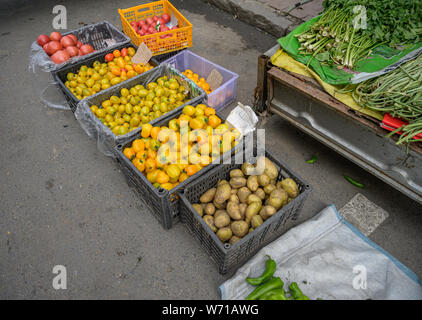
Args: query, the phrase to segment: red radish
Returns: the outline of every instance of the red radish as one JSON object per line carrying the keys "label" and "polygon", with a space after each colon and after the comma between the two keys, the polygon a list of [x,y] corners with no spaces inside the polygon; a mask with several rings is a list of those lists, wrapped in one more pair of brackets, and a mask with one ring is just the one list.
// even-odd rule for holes
{"label": "red radish", "polygon": [[62,37],[62,35],[58,32],[52,32],[50,35],[50,39],[53,41],[60,41],[60,40]]}
{"label": "red radish", "polygon": [[152,26],[148,28],[148,32],[151,34],[152,32],[153,34],[155,30],[156,31],[154,27],[153,28]]}
{"label": "red radish", "polygon": [[162,14],[161,17],[165,22],[166,23],[168,23],[171,19],[169,14]]}
{"label": "red radish", "polygon": [[163,33],[164,31],[168,31],[171,29],[169,28],[165,25],[163,25],[163,27],[162,25],[160,29]]}
{"label": "red radish", "polygon": [[139,27],[141,27],[146,24],[145,20],[140,20],[138,23]]}
{"label": "red radish", "polygon": [[155,15],[154,15],[152,19],[155,23],[156,22],[159,20],[159,17]]}
{"label": "red radish", "polygon": [[78,56],[83,56],[83,55],[80,49],[78,51]]}
{"label": "red radish", "polygon": [[46,35],[44,34],[40,34],[42,35],[39,35],[37,39],[37,43],[42,47],[49,42],[50,42],[50,38]]}
{"label": "red radish", "polygon": [[65,36],[61,38],[60,43],[63,47],[75,46],[76,44],[73,39],[73,38],[69,36]]}
{"label": "red radish", "polygon": [[153,19],[149,18],[148,18],[145,20],[147,25],[150,25],[154,22]]}
{"label": "red radish", "polygon": [[65,49],[68,54],[72,57],[78,55],[79,51],[79,49],[77,47],[73,46],[67,46],[69,47],[65,47],[67,48]]}
{"label": "red radish", "polygon": [[144,36],[145,34],[142,29],[138,29],[137,34],[141,35],[139,36]]}
{"label": "red radish", "polygon": [[91,45],[87,44],[80,46],[80,50],[84,56],[85,55],[88,54],[94,51],[94,49]]}
{"label": "red radish", "polygon": [[69,34],[68,37],[71,37],[76,45],[77,42],[78,41],[76,36],[72,34]]}
{"label": "red radish", "polygon": [[46,52],[47,54],[52,55],[56,52],[60,50],[62,50],[62,45],[57,41],[51,41],[47,44],[49,45],[45,48],[47,49]]}
{"label": "red radish", "polygon": [[131,22],[130,23],[130,24],[133,28],[138,27],[138,22],[137,21],[133,21]]}
{"label": "red radish", "polygon": [[65,50],[59,50],[51,56],[52,61],[57,64],[63,63],[63,62],[67,61],[70,57],[69,53]]}
{"label": "red radish", "polygon": [[78,48],[80,48],[83,44],[81,41],[77,41],[76,46]]}

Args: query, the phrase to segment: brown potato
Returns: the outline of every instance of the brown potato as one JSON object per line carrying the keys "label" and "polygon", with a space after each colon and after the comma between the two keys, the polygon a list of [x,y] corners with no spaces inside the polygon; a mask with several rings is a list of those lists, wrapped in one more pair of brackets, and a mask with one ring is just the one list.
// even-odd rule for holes
{"label": "brown potato", "polygon": [[241,203],[246,203],[248,197],[251,193],[251,192],[248,187],[243,187],[239,189],[238,190],[237,195]]}
{"label": "brown potato", "polygon": [[223,184],[228,183],[228,181],[223,179],[224,180],[220,180],[217,184],[217,187]]}
{"label": "brown potato", "polygon": [[231,179],[230,180],[229,184],[230,182],[231,187],[237,189],[245,186],[247,181],[246,178],[242,177],[235,177]]}
{"label": "brown potato", "polygon": [[258,202],[258,203],[262,204],[262,202],[261,198],[254,194],[250,194],[247,199],[247,204],[249,205],[254,202]]}
{"label": "brown potato", "polygon": [[244,177],[244,175],[241,169],[234,169],[230,171],[230,178],[239,177]]}
{"label": "brown potato", "polygon": [[231,195],[235,194],[236,195],[238,191],[238,189],[232,189],[231,191]]}
{"label": "brown potato", "polygon": [[269,205],[266,205],[260,210],[259,215],[261,216],[263,220],[266,220],[276,213],[278,211],[275,208]]}
{"label": "brown potato", "polygon": [[264,187],[264,192],[269,195],[270,193],[271,195],[271,192],[277,188],[275,184],[270,184]]}
{"label": "brown potato", "polygon": [[254,231],[254,228],[250,227],[252,228],[249,228],[248,233],[250,233]]}
{"label": "brown potato", "polygon": [[254,215],[251,220],[251,224],[252,228],[256,229],[257,228],[263,223],[263,221],[262,217],[258,214],[259,215]]}
{"label": "brown potato", "polygon": [[216,208],[217,209],[225,209],[226,207],[227,202],[219,203],[216,202],[214,198],[213,204]]}
{"label": "brown potato", "polygon": [[215,206],[211,203],[207,203],[204,208],[204,213],[207,215],[214,215],[214,214],[216,210]]}
{"label": "brown potato", "polygon": [[258,177],[256,176],[249,176],[247,182],[247,186],[251,192],[255,192],[258,188],[259,186],[258,181]]}
{"label": "brown potato", "polygon": [[219,210],[215,213],[214,218],[214,223],[217,228],[223,228],[229,225],[231,220],[230,221],[230,216],[228,215],[226,211],[220,210]]}
{"label": "brown potato", "polygon": [[247,208],[245,214],[245,222],[249,225],[251,220],[253,216],[258,214],[262,207],[261,203],[257,202],[252,202]]}
{"label": "brown potato", "polygon": [[290,178],[286,178],[288,179],[284,179],[280,182],[279,183],[281,188],[285,190],[290,198],[294,198],[298,196],[299,192],[298,186],[294,180]]}
{"label": "brown potato", "polygon": [[232,231],[230,227],[223,227],[218,230],[216,234],[217,236],[223,243],[231,239],[232,235],[233,235]]}
{"label": "brown potato", "polygon": [[277,209],[277,210],[287,203],[288,198],[288,194],[287,193],[284,189],[277,189],[273,191],[272,191],[269,198],[267,199],[265,204],[268,205],[270,205]]}
{"label": "brown potato", "polygon": [[214,219],[213,216],[208,215],[204,215],[206,216],[203,216],[203,218],[206,223],[214,233],[215,231],[216,233],[217,229],[214,223]]}
{"label": "brown potato", "polygon": [[232,236],[229,241],[230,244],[233,245],[242,239],[236,236]]}
{"label": "brown potato", "polygon": [[222,204],[223,203],[228,200],[231,194],[231,188],[229,184],[228,183],[224,183],[224,184],[219,185],[216,190],[216,192],[214,198],[215,202]]}
{"label": "brown potato", "polygon": [[256,165],[260,170],[263,168],[265,174],[271,179],[276,179],[278,175],[278,171],[276,167],[272,161],[265,157],[260,157],[257,159],[257,163]]}
{"label": "brown potato", "polygon": [[265,200],[266,196],[266,195],[265,191],[261,188],[258,188],[254,193],[254,195],[258,196],[261,200]]}
{"label": "brown potato", "polygon": [[239,208],[239,204],[234,202],[229,201],[227,204],[227,206],[226,210],[229,216],[234,220],[242,220],[243,217],[241,213]]}
{"label": "brown potato", "polygon": [[247,234],[249,225],[244,221],[235,221],[231,223],[231,229],[234,235],[241,238]]}
{"label": "brown potato", "polygon": [[242,164],[241,169],[242,173],[246,176],[250,175],[252,171],[256,168],[250,163],[246,162]]}
{"label": "brown potato", "polygon": [[217,188],[212,188],[207,191],[200,197],[200,201],[201,203],[205,203],[212,202],[214,198]]}
{"label": "brown potato", "polygon": [[239,209],[242,216],[242,219],[244,219],[246,211],[246,210],[248,206],[246,203],[240,203],[239,205]]}
{"label": "brown potato", "polygon": [[270,184],[270,178],[265,173],[258,176],[258,182],[260,186],[264,187]]}
{"label": "brown potato", "polygon": [[229,199],[229,201],[236,202],[234,203],[239,203],[240,201],[237,195],[236,194],[232,194]]}
{"label": "brown potato", "polygon": [[192,204],[192,206],[201,217],[203,216],[203,207],[199,204]]}

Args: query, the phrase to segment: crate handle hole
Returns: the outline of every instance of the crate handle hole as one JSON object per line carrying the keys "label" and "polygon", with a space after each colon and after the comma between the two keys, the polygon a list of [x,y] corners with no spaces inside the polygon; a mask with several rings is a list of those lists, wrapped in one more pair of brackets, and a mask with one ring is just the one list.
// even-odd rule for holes
{"label": "crate handle hole", "polygon": [[224,246],[225,249],[230,249],[231,248],[231,244],[229,243],[225,243]]}

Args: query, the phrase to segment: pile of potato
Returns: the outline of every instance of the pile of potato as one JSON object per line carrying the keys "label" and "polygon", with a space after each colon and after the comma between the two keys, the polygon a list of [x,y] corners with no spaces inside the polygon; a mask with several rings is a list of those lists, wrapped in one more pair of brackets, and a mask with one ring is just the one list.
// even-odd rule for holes
{"label": "pile of potato", "polygon": [[264,222],[299,194],[298,186],[294,180],[289,178],[277,182],[278,171],[274,163],[265,157],[259,157],[255,165],[246,162],[242,164],[241,169],[234,169],[230,171],[230,180],[220,180],[216,186],[206,191],[200,198],[200,202],[192,205],[197,212],[204,220],[211,229],[223,243],[228,242],[233,245],[243,237],[257,228]]}

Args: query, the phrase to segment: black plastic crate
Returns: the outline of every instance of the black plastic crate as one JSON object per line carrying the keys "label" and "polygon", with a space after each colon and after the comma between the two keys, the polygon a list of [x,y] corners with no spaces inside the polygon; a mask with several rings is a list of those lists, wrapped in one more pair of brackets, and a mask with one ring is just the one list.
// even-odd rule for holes
{"label": "black plastic crate", "polygon": [[[243,143],[241,142],[231,150],[217,158],[215,162],[210,164],[178,185],[170,191],[160,188],[155,188],[147,179],[132,163],[127,157],[123,155],[123,150],[131,144],[139,136],[136,136],[126,143],[116,147],[116,154],[118,158],[119,166],[125,175],[129,185],[134,188],[137,193],[140,197],[152,211],[155,218],[160,222],[164,229],[170,229],[173,225],[179,221],[180,206],[179,195],[187,185],[213,168],[213,167],[218,166],[222,159],[230,159],[233,153],[238,151],[243,147]],[[167,125],[169,121],[180,115],[182,111],[181,109],[177,114],[160,121],[154,125],[159,126]],[[217,113],[224,123],[225,118],[221,114]],[[202,102],[198,102],[193,105],[195,105]]]}
{"label": "black plastic crate", "polygon": [[181,112],[184,106],[197,104],[203,101],[206,97],[205,91],[178,71],[167,64],[161,64],[155,68],[111,87],[96,94],[88,97],[80,101],[77,106],[78,111],[75,111],[75,115],[81,125],[89,135],[97,138],[99,149],[110,156],[115,156],[115,146],[119,144],[123,144],[135,137],[142,129],[142,126],[124,135],[117,136],[90,111],[90,106],[95,105],[100,106],[102,101],[108,99],[113,95],[120,96],[120,89],[127,88],[140,84],[144,85],[155,80],[164,75],[169,75],[177,77],[185,84],[189,86],[190,94],[189,101],[175,109],[168,112],[150,122],[150,124],[155,125],[172,117]]}
{"label": "black plastic crate", "polygon": [[[76,111],[77,104],[82,100],[77,99],[75,95],[64,85],[67,79],[67,74],[71,72],[75,73],[79,70],[81,66],[85,65],[92,68],[93,63],[98,60],[102,63],[105,61],[105,56],[113,51],[117,49],[120,50],[127,47],[133,47],[136,51],[137,47],[130,43],[126,43],[126,44],[115,47],[109,51],[100,53],[86,58],[87,59],[79,60],[77,63],[71,64],[60,69],[55,71],[52,71],[52,75],[54,80],[65,97],[73,113]],[[151,59],[150,64],[156,67],[159,63]],[[106,90],[103,90],[97,93],[103,93]],[[122,82],[116,85],[120,85]],[[109,88],[114,87],[113,85]],[[127,81],[131,79],[125,80]]]}
{"label": "black plastic crate", "polygon": [[[284,227],[287,221],[297,219],[304,205],[306,199],[311,191],[311,187],[301,178],[291,170],[281,161],[275,158],[267,149],[265,154],[276,166],[279,171],[278,181],[283,178],[292,178],[298,185],[300,194],[281,209],[252,232],[248,234],[232,246],[230,243],[222,243],[192,206],[193,203],[199,203],[199,197],[209,189],[216,186],[219,180],[225,179],[230,180],[229,172],[234,169],[241,167],[241,164],[235,164],[232,158],[232,164],[222,164],[210,170],[188,185],[180,196],[180,215],[182,221],[195,238],[200,243],[207,253],[217,265],[220,273],[224,274],[239,267],[264,246],[277,238],[285,231]],[[243,153],[243,159],[245,159],[245,153]]]}
{"label": "black plastic crate", "polygon": [[62,33],[63,36],[73,34],[83,43],[92,45],[95,51],[85,56],[79,57],[73,57],[62,64],[55,64],[45,52],[41,46],[35,41],[32,46],[36,52],[32,59],[39,60],[34,63],[41,63],[41,68],[45,71],[55,71],[72,64],[77,63],[89,57],[103,53],[107,51],[113,50],[119,46],[130,43],[130,38],[116,28],[114,25],[107,21],[103,21],[93,24],[84,26],[78,29],[77,29]]}

